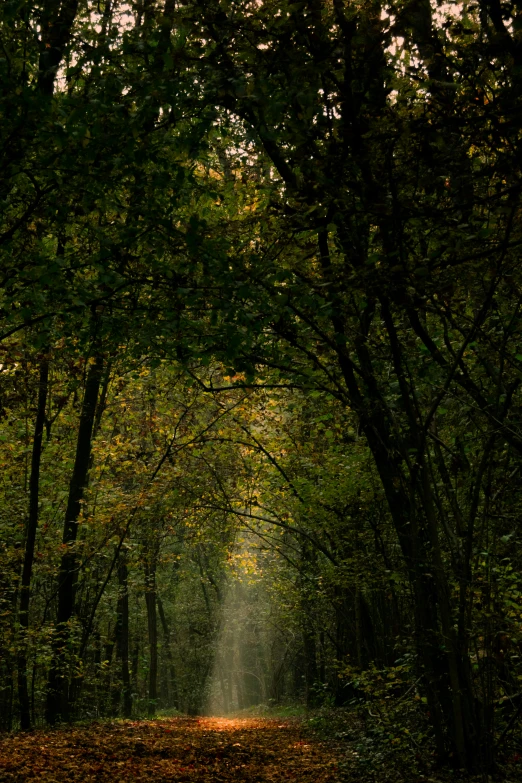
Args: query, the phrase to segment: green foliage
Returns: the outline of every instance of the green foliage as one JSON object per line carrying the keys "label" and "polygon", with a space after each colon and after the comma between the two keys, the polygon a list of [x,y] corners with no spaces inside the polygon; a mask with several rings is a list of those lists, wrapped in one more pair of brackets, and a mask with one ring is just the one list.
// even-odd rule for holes
{"label": "green foliage", "polygon": [[[41,721],[53,676],[60,682],[63,716],[114,713],[162,709],[200,710],[212,689],[213,657],[220,639],[237,659],[240,636],[247,652],[242,665],[222,664],[220,690],[229,707],[251,707],[241,668],[260,680],[260,701],[344,704],[359,694],[358,715],[379,704],[371,742],[413,754],[427,732],[395,727],[403,688],[418,688],[419,704],[406,700],[412,715],[426,703],[438,759],[475,771],[492,769],[497,755],[517,748],[521,603],[519,535],[521,429],[520,128],[520,22],[516,5],[483,2],[452,5],[363,3],[209,2],[166,4],[4,3],[0,12],[1,131],[0,224],[0,531],[0,713],[6,729],[16,724],[16,682],[31,672],[31,721]],[[220,627],[232,583],[267,608],[227,636]],[[90,367],[105,368],[88,437],[85,408]],[[36,449],[42,362],[50,364],[41,453]],[[81,440],[86,464],[75,519],[64,519],[77,480]],[[72,610],[60,620],[70,580]],[[30,612],[20,608],[30,592]]]}

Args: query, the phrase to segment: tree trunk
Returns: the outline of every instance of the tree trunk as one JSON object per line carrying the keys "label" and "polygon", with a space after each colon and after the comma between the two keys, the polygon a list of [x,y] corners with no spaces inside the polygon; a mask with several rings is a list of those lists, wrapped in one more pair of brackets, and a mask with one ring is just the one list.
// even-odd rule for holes
{"label": "tree trunk", "polygon": [[79,425],[75,461],[70,486],[63,533],[63,543],[66,548],[61,560],[58,584],[58,601],[57,624],[53,648],[53,657],[48,678],[48,689],[46,709],[46,719],[52,725],[61,720],[69,720],[69,704],[68,681],[66,670],[66,651],[69,638],[69,623],[73,615],[78,562],[74,547],[76,541],[82,502],[88,479],[92,440],[92,434],[104,360],[99,355],[89,366]]}
{"label": "tree trunk", "polygon": [[129,667],[129,608],[128,585],[128,569],[124,554],[121,554],[118,569],[118,575],[119,591],[117,609],[117,624],[116,628],[117,648],[117,653],[121,663],[122,697],[123,695],[123,716],[129,719],[132,715],[132,692]]}
{"label": "tree trunk", "polygon": [[[470,703],[473,695],[466,696],[466,717],[462,710],[462,699],[466,685],[459,674],[453,639],[454,635],[448,588],[440,556],[437,524],[431,504],[427,506],[428,478],[424,476],[419,492],[424,503],[415,504],[415,487],[407,494],[401,468],[399,450],[382,415],[363,417],[364,429],[384,488],[392,518],[406,563],[415,598],[415,623],[417,646],[438,752],[441,760],[451,753],[458,757],[460,766],[471,769],[478,754],[475,738],[478,734]],[[472,723],[467,729],[463,729],[464,717]]]}
{"label": "tree trunk", "polygon": [[0,731],[11,732],[13,725],[13,704],[14,682],[13,662],[8,651],[0,647],[0,651],[2,655],[0,659]]}
{"label": "tree trunk", "polygon": [[133,690],[135,693],[139,693],[139,664],[140,650],[139,641],[136,640],[132,651],[131,662],[131,681]]}
{"label": "tree trunk", "polygon": [[17,666],[18,672],[18,691],[20,714],[20,725],[22,730],[29,730],[31,726],[31,709],[28,685],[27,670],[27,636],[29,621],[30,589],[39,512],[39,483],[42,449],[42,441],[45,422],[48,388],[49,363],[48,358],[44,357],[40,364],[38,397],[32,453],[29,483],[29,506],[26,530],[24,559],[20,590],[20,600],[19,617],[20,637]]}
{"label": "tree trunk", "polygon": [[155,577],[155,567],[151,567],[147,572],[146,577],[146,590],[145,595],[147,611],[149,652],[148,704],[148,713],[149,717],[153,717],[156,711],[157,697],[158,652],[157,625],[157,618],[156,605],[157,601]]}
{"label": "tree trunk", "polygon": [[314,707],[318,698],[313,688],[317,685],[317,649],[315,631],[312,620],[309,613],[309,607],[305,607],[305,612],[302,623],[302,633],[304,657],[305,693],[306,707]]}
{"label": "tree trunk", "polygon": [[176,677],[172,653],[170,629],[165,615],[163,605],[159,594],[157,598],[158,609],[164,637],[166,657],[168,666],[167,689],[167,705],[179,709]]}

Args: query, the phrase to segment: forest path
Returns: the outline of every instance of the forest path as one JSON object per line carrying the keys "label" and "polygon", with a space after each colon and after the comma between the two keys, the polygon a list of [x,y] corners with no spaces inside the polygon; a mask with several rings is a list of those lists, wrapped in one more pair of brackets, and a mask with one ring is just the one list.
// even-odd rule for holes
{"label": "forest path", "polygon": [[294,720],[203,718],[172,718],[149,721],[116,721],[112,723],[97,723],[86,726],[12,734],[0,739],[0,783],[73,783],[173,783],[179,781],[186,783],[228,783],[234,781],[253,783],[276,783],[280,781],[295,781],[301,783],[332,783],[337,780],[337,763],[326,745],[303,737],[299,721]]}

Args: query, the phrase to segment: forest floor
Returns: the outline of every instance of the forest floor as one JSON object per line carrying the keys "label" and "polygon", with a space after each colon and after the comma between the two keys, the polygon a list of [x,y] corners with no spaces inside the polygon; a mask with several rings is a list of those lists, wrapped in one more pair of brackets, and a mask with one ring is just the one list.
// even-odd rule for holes
{"label": "forest floor", "polygon": [[236,780],[251,783],[278,783],[282,781],[295,781],[301,783],[332,783],[339,779],[337,759],[327,744],[303,735],[301,721],[253,718],[234,719],[216,718],[172,718],[148,721],[122,721],[96,723],[85,726],[11,734],[0,738],[0,783],[117,783],[231,783]]}
{"label": "forest floor", "polygon": [[392,742],[388,749],[359,724],[356,714],[331,711],[309,721],[302,717],[168,718],[149,720],[106,720],[78,726],[13,733],[0,736],[0,783],[190,783],[341,783],[484,783],[495,780],[504,783],[522,783],[522,755],[515,753],[504,759],[494,776],[481,775],[467,776],[457,770],[437,767],[428,743],[420,753],[413,754]]}

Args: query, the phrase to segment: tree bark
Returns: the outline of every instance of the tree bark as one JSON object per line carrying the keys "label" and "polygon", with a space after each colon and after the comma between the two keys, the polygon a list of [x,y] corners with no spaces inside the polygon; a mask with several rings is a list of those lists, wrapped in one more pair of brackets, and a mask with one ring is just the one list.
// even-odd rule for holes
{"label": "tree bark", "polygon": [[31,460],[31,469],[29,481],[29,508],[26,528],[24,560],[21,580],[19,617],[20,637],[17,666],[18,672],[18,691],[20,714],[20,725],[22,730],[29,730],[31,726],[31,709],[28,685],[27,670],[27,636],[29,625],[30,590],[34,556],[34,552],[39,513],[39,485],[42,449],[42,443],[45,420],[48,390],[49,361],[45,356],[41,361],[40,366],[37,408]]}
{"label": "tree bark", "polygon": [[146,578],[146,590],[145,595],[147,612],[148,630],[149,654],[148,702],[148,713],[149,717],[153,717],[156,711],[157,695],[158,653],[157,622],[157,614],[156,607],[157,601],[155,576],[155,567],[153,566],[147,569]]}
{"label": "tree bark", "polygon": [[167,691],[167,705],[179,708],[178,700],[176,676],[172,653],[170,628],[169,627],[160,596],[158,594],[157,599],[158,610],[164,637],[166,657],[168,666]]}
{"label": "tree bark", "polygon": [[65,669],[66,665],[66,650],[69,638],[69,624],[74,612],[75,591],[77,579],[78,560],[74,547],[77,538],[78,526],[84,492],[87,486],[91,452],[93,427],[94,423],[103,367],[103,359],[98,355],[89,366],[80,418],[74,467],[71,479],[62,540],[66,549],[61,559],[58,584],[58,601],[57,624],[53,648],[53,657],[48,678],[48,690],[46,708],[46,719],[52,725],[61,720],[69,720],[69,704],[68,681]]}
{"label": "tree bark", "polygon": [[48,0],[43,5],[42,31],[40,47],[38,86],[42,94],[50,98],[53,94],[56,74],[65,54],[71,35],[73,26],[78,10],[78,0],[66,0],[62,2],[55,0]]}
{"label": "tree bark", "polygon": [[123,716],[129,719],[132,715],[132,692],[129,665],[129,608],[128,585],[128,567],[125,559],[125,555],[121,555],[118,570],[118,576],[119,590],[117,610],[117,624],[116,628],[117,642],[117,652],[121,665],[121,677],[123,689],[122,695],[123,697]]}

